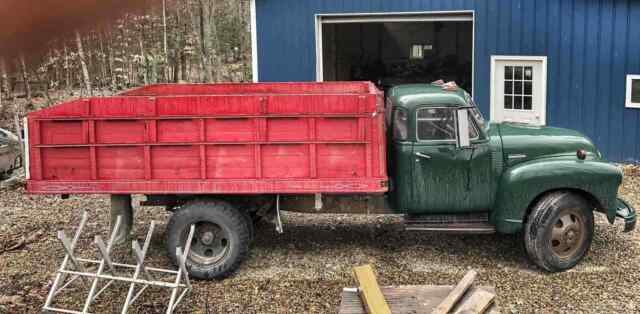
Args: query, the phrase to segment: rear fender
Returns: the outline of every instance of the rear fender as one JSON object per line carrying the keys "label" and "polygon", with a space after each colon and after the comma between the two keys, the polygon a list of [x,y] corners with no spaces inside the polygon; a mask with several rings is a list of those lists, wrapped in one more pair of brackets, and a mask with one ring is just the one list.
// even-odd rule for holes
{"label": "rear fender", "polygon": [[549,191],[566,189],[573,190],[587,196],[589,201],[594,204],[594,209],[604,212],[607,216],[610,222],[614,222],[616,215],[616,197],[618,188],[622,180],[622,171],[617,167],[606,162],[591,160],[583,161],[574,159],[568,160],[557,159],[553,160],[545,159],[523,163],[505,171],[500,180],[495,207],[490,217],[498,232],[507,233],[515,233],[521,230],[529,210],[538,198]]}

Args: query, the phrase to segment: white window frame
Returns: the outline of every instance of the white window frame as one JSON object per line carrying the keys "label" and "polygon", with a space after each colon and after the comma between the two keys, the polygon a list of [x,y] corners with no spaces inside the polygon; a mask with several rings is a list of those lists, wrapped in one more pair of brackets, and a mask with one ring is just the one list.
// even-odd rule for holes
{"label": "white window frame", "polygon": [[640,74],[628,74],[626,80],[626,91],[625,104],[626,108],[635,108],[640,109],[640,103],[634,102],[632,100],[632,81],[635,80],[640,80]]}
{"label": "white window frame", "polygon": [[453,11],[430,11],[408,12],[392,12],[348,13],[326,14],[315,14],[315,21],[316,64],[316,82],[324,82],[323,55],[323,44],[322,24],[355,23],[406,22],[434,22],[441,21],[445,22],[466,21],[472,21],[472,86],[475,86],[475,66],[476,68],[475,51],[476,42],[475,40],[476,22],[474,10],[457,10]]}
{"label": "white window frame", "polygon": [[547,108],[548,104],[547,99],[548,77],[547,72],[548,56],[529,56],[507,55],[492,55],[491,57],[490,90],[490,116],[489,120],[491,120],[497,115],[495,101],[497,97],[495,85],[495,81],[497,73],[496,68],[497,61],[512,61],[535,62],[542,62],[542,68],[543,90],[541,91],[544,104],[540,112],[541,117],[540,121],[541,125],[546,125],[547,121]]}

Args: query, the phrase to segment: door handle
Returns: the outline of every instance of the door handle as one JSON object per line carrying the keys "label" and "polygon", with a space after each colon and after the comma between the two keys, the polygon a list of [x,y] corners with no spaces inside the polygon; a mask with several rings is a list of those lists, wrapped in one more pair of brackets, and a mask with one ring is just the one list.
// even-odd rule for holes
{"label": "door handle", "polygon": [[418,152],[414,154],[417,155],[415,156],[429,160],[432,158],[430,155],[423,154],[423,153]]}

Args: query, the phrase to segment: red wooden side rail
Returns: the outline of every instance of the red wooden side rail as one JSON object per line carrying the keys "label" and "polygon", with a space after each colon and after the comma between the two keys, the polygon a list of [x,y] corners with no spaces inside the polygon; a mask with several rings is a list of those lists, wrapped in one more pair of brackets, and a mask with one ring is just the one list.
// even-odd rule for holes
{"label": "red wooden side rail", "polygon": [[29,114],[28,119],[29,172],[28,191],[32,193],[57,194],[119,193],[126,194],[234,194],[381,193],[387,191],[384,118],[382,94],[370,83],[332,83],[221,84],[153,85],[130,91],[115,97],[83,99],[62,104]]}

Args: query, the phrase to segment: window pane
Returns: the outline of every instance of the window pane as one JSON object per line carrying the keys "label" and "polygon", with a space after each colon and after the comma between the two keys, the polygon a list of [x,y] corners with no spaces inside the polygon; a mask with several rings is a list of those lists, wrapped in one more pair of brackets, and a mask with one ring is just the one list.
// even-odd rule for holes
{"label": "window pane", "polygon": [[640,103],[640,79],[635,79],[637,80],[632,80],[631,95],[631,99],[633,103]]}
{"label": "window pane", "polygon": [[470,112],[469,112],[468,116],[469,124],[469,138],[471,139],[475,139],[479,137],[478,130],[477,130],[473,121],[472,114],[474,113]]}
{"label": "window pane", "polygon": [[524,96],[524,109],[527,110],[532,110],[532,97],[530,96]]}
{"label": "window pane", "polygon": [[514,72],[514,79],[517,80],[522,80],[523,78],[523,67],[515,67]]}
{"label": "window pane", "polygon": [[410,58],[415,59],[424,59],[424,49],[422,45],[412,45]]}
{"label": "window pane", "polygon": [[455,140],[455,129],[454,110],[451,108],[428,108],[426,109],[421,109],[418,113],[418,119],[417,123],[418,135],[418,140]]}
{"label": "window pane", "polygon": [[517,81],[515,82],[514,83],[514,90],[513,94],[518,95],[522,95],[523,93],[523,82],[519,82]]}
{"label": "window pane", "polygon": [[512,94],[513,92],[513,82],[511,81],[505,81],[504,94]]}
{"label": "window pane", "polygon": [[533,78],[533,72],[532,67],[525,67],[524,74],[524,79],[527,80],[532,80]]}
{"label": "window pane", "polygon": [[515,96],[514,99],[514,109],[521,110],[523,108],[522,103],[522,97],[520,96]]}
{"label": "window pane", "polygon": [[475,107],[471,109],[471,110],[476,120],[476,121],[481,129],[484,129],[486,125],[486,122],[484,118],[479,110],[475,104],[476,103],[472,103],[473,106]]}
{"label": "window pane", "polygon": [[512,80],[513,78],[513,67],[509,66],[505,66],[505,80]]}
{"label": "window pane", "polygon": [[532,82],[524,82],[524,95],[532,95]]}
{"label": "window pane", "polygon": [[510,96],[505,96],[504,103],[504,108],[507,109],[512,109],[513,107],[513,102],[512,104],[513,96],[508,95]]}
{"label": "window pane", "polygon": [[398,140],[406,140],[408,135],[407,122],[408,118],[407,113],[403,110],[394,110],[394,123],[393,128],[394,138]]}

